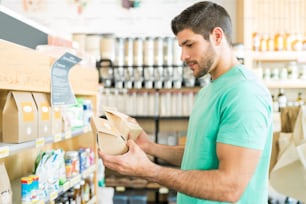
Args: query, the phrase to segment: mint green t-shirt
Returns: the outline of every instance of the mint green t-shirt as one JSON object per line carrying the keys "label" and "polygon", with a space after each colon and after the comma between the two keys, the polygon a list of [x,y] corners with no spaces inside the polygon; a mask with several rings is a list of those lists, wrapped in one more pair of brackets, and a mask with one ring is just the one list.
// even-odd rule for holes
{"label": "mint green t-shirt", "polygon": [[[218,168],[219,162],[216,152],[216,143],[223,143],[248,148],[262,150],[262,154],[255,172],[240,200],[238,204],[266,204],[268,199],[268,174],[270,158],[273,129],[272,128],[272,99],[270,93],[256,76],[252,72],[241,65],[232,68],[224,74],[208,85],[200,90],[196,98],[190,118],[185,149],[181,169],[184,170],[209,170]],[[220,202],[204,200],[188,196],[178,192],[178,204],[201,204],[224,203]]]}

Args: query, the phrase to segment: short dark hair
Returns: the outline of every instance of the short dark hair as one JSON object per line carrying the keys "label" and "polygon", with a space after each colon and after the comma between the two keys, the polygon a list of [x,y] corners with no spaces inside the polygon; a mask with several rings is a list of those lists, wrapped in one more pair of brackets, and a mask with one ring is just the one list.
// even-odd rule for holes
{"label": "short dark hair", "polygon": [[231,19],[227,11],[221,6],[215,3],[208,1],[203,1],[194,4],[184,10],[177,16],[172,20],[171,25],[172,30],[175,35],[184,29],[191,29],[194,33],[201,34],[205,40],[209,40],[209,35],[215,27],[220,27],[224,32],[228,42],[231,46],[232,42],[232,26]]}

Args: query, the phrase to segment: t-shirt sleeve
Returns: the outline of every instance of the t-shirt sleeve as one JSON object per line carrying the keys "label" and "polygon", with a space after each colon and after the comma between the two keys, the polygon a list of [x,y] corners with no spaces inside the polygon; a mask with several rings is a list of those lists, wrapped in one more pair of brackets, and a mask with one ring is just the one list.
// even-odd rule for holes
{"label": "t-shirt sleeve", "polygon": [[272,123],[272,116],[271,97],[263,87],[253,85],[255,84],[245,82],[241,85],[231,88],[223,97],[221,103],[219,112],[221,120],[220,123],[220,128],[217,137],[217,142],[238,146],[257,149],[263,149],[264,147],[267,135]]}

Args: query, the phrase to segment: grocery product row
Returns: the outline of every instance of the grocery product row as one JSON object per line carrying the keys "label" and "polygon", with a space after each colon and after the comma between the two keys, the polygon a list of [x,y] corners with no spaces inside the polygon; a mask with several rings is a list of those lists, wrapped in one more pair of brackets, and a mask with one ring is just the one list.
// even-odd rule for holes
{"label": "grocery product row", "polygon": [[97,109],[99,115],[104,115],[103,110],[103,106],[112,106],[117,107],[118,110],[132,116],[151,116],[174,117],[184,117],[189,116],[195,96],[198,90],[199,89],[178,89],[166,90],[168,89],[160,90],[151,90],[145,89],[139,90],[135,89],[131,90],[125,89],[117,89],[103,88],[99,90],[98,99],[98,111]]}
{"label": "grocery product row", "polygon": [[61,140],[63,132],[71,136],[71,132],[77,129],[85,128],[90,129],[90,118],[93,114],[91,101],[86,99],[80,98],[77,99],[77,104],[65,106],[51,106],[48,94],[33,92],[9,91],[6,98],[2,113],[2,138],[1,142],[6,143],[22,143],[35,140],[38,138],[45,138],[53,136],[55,140]]}
{"label": "grocery product row", "polygon": [[78,33],[74,33],[72,39],[78,43],[79,50],[83,50],[89,53],[93,56],[95,56],[97,61],[101,59],[106,59],[111,61],[113,66],[154,66],[152,65],[160,66],[165,65],[178,66],[182,65],[180,58],[180,53],[181,51],[178,45],[176,38],[172,37],[165,37],[157,36],[153,37],[149,36],[145,37],[120,37],[115,34],[111,33],[98,33],[94,34]]}
{"label": "grocery product row", "polygon": [[300,33],[280,33],[282,32],[276,33],[262,33],[254,32],[252,37],[253,43],[253,51],[263,51],[261,52],[270,51],[299,51],[306,50],[306,36]]}
{"label": "grocery product row", "polygon": [[[24,175],[19,179],[12,181],[10,181],[7,175],[6,169],[4,164],[1,165],[1,174],[4,178],[0,179],[5,182],[1,187],[1,192],[8,192],[7,198],[11,199],[11,203],[21,203],[25,204],[36,203],[46,203],[57,200],[68,191],[69,192],[73,189],[79,190],[78,194],[75,191],[73,199],[74,199],[75,203],[81,204],[89,202],[91,199],[95,198],[95,193],[94,174],[96,170],[95,155],[91,147],[84,147],[75,150],[65,151],[62,149],[58,149],[43,151],[38,154],[34,163],[32,164],[33,168],[33,172],[28,175]],[[2,196],[1,196],[0,203],[5,203]]]}

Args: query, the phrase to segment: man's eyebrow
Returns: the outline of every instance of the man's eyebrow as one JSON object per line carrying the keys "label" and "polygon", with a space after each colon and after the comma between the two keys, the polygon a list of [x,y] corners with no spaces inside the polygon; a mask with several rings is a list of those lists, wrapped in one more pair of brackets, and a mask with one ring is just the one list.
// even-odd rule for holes
{"label": "man's eyebrow", "polygon": [[180,46],[183,46],[187,44],[190,40],[186,40],[182,42]]}

